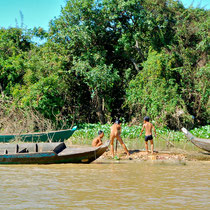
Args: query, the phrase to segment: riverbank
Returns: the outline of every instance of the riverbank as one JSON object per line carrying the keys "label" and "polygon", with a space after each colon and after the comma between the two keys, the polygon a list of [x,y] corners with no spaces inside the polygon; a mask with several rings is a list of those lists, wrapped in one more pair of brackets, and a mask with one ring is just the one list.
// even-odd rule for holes
{"label": "riverbank", "polygon": [[[149,153],[148,155],[144,150],[130,150],[130,156],[127,156],[124,151],[125,150],[119,150],[115,156],[114,160],[119,160],[140,161],[144,161],[151,160],[156,161],[154,160],[165,161],[176,161],[180,162],[189,161],[210,161],[210,153],[206,152],[198,151],[186,151],[182,150],[182,151],[173,149],[175,150],[167,151],[155,151],[154,154]],[[108,160],[113,159],[110,151],[106,151],[99,159],[100,160]]]}
{"label": "riverbank", "polygon": [[[130,152],[130,156],[128,158],[127,156],[119,143],[118,144],[117,152],[117,156],[116,160],[140,161],[154,160],[161,161],[173,161],[177,162],[192,161],[210,161],[210,153],[201,150],[194,145],[183,136],[183,140],[178,141],[174,141],[172,137],[167,139],[159,137],[154,139],[155,153],[151,154],[152,153],[146,154],[144,149],[145,147],[143,138],[137,138],[133,139],[125,138],[123,140]],[[74,137],[68,140],[69,146],[75,145],[74,142],[78,142],[81,140],[79,146],[90,146],[92,140],[86,139],[83,141],[83,139],[77,138],[75,141]],[[113,160],[110,150],[102,155],[99,160]],[[115,143],[114,147],[116,147],[116,140]],[[103,140],[104,143],[107,140]],[[203,134],[206,135],[208,134]]]}

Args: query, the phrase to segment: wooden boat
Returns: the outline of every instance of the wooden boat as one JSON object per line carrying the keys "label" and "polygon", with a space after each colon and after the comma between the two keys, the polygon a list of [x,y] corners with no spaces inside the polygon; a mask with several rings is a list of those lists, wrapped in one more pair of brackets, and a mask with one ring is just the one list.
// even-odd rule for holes
{"label": "wooden boat", "polygon": [[71,129],[61,130],[57,131],[43,132],[32,133],[22,134],[8,134],[0,135],[0,142],[8,142],[14,139],[20,140],[24,142],[62,142],[70,137],[76,131],[77,127],[78,126],[76,126]]}
{"label": "wooden boat", "polygon": [[64,142],[58,143],[23,143],[19,144],[9,143],[4,143],[0,144],[0,164],[48,164],[71,163],[90,163],[98,158],[105,152],[109,145],[109,140],[102,145],[103,146],[97,147],[81,147],[79,148],[67,147]]}
{"label": "wooden boat", "polygon": [[210,139],[204,139],[198,138],[192,135],[186,128],[182,128],[181,130],[192,143],[199,148],[204,150],[210,152]]}

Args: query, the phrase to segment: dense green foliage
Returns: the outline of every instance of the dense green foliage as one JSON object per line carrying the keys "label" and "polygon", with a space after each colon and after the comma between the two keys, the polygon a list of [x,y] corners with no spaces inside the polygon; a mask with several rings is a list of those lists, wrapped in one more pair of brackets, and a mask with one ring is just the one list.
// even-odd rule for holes
{"label": "dense green foliage", "polygon": [[[68,0],[59,17],[50,21],[50,31],[44,31],[41,27],[31,30],[19,28],[0,29],[0,85],[2,101],[6,96],[17,110],[34,110],[45,118],[50,120],[56,127],[68,127],[76,123],[104,123],[113,121],[117,117],[127,122],[140,122],[146,114],[155,120],[157,126],[165,126],[175,129],[185,126],[189,128],[199,125],[205,125],[209,123],[209,90],[210,66],[208,61],[209,55],[209,23],[210,19],[209,10],[197,8],[185,8],[179,1],[171,0]],[[44,39],[44,44],[38,44],[34,42],[34,38]]]}

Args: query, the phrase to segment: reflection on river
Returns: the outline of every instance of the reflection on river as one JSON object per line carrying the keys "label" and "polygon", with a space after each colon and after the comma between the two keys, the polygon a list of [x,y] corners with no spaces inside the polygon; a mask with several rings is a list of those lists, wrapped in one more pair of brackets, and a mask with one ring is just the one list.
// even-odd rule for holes
{"label": "reflection on river", "polygon": [[70,164],[56,165],[16,165],[12,166],[0,165],[0,175],[1,179],[0,190],[0,209],[100,209],[166,209],[170,208],[191,209],[210,209],[210,187],[209,182],[210,162],[188,162],[185,164],[172,163],[144,162],[135,163],[131,162],[124,162],[111,161],[107,162],[97,162],[87,165],[74,165]]}

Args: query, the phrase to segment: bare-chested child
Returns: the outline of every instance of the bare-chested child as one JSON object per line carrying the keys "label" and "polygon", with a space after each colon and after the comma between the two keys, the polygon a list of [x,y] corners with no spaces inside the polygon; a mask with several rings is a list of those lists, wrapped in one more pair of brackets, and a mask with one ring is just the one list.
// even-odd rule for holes
{"label": "bare-chested child", "polygon": [[110,139],[111,149],[112,156],[114,159],[114,139],[116,138],[120,143],[124,149],[127,155],[131,155],[130,154],[120,135],[121,133],[121,124],[120,120],[116,120],[114,124],[111,127]]}
{"label": "bare-chested child", "polygon": [[155,128],[152,123],[149,122],[149,117],[145,117],[144,120],[144,122],[140,135],[141,136],[145,128],[145,146],[147,154],[148,154],[149,150],[148,152],[148,140],[150,140],[151,146],[151,152],[153,155],[154,146],[153,141],[152,130],[154,130],[155,136],[156,138],[156,132]]}
{"label": "bare-chested child", "polygon": [[102,145],[103,143],[102,144],[102,139],[104,136],[104,132],[100,130],[98,132],[98,137],[95,138],[92,142],[92,146],[94,147],[98,147]]}

